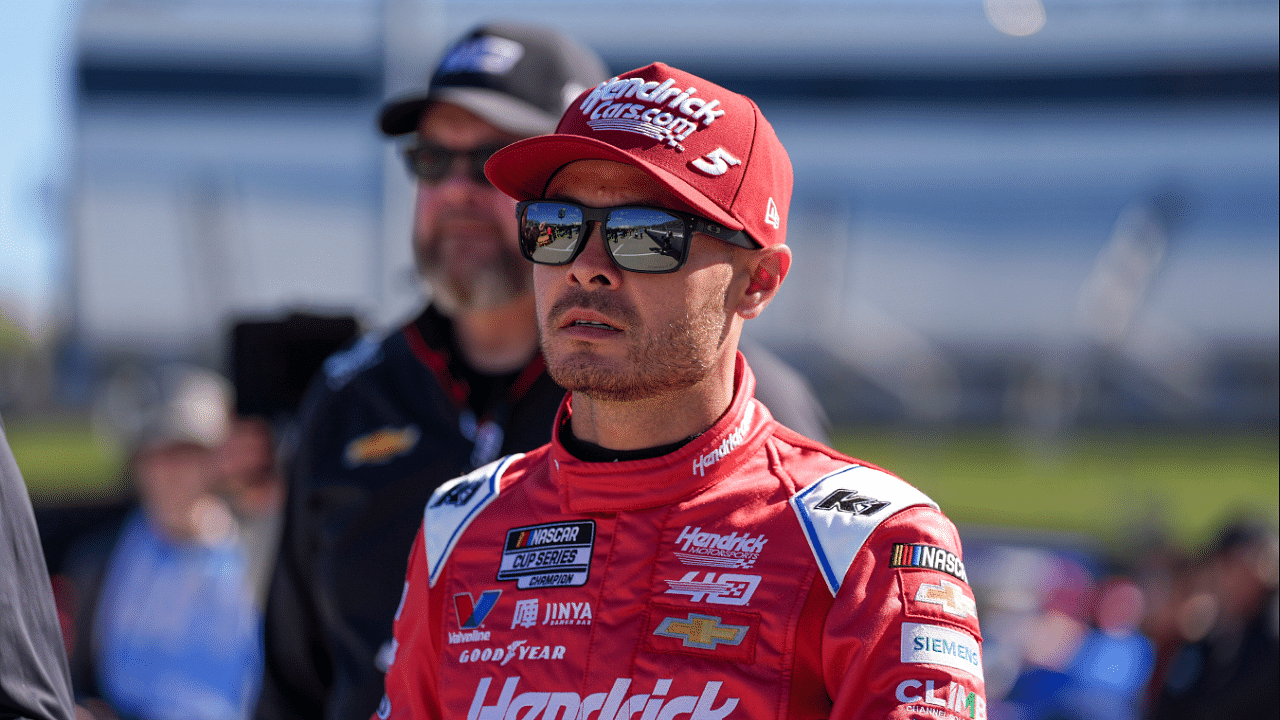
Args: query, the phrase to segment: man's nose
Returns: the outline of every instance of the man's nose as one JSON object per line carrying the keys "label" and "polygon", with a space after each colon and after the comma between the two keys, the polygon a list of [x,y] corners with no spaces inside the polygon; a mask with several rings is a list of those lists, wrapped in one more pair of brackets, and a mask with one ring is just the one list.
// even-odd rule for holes
{"label": "man's nose", "polygon": [[568,268],[569,281],[585,287],[592,285],[615,287],[620,284],[622,272],[609,256],[602,232],[602,222],[592,222],[585,246]]}
{"label": "man's nose", "polygon": [[447,174],[437,182],[433,183],[426,181],[421,182],[421,187],[430,194],[442,199],[456,203],[471,202],[478,202],[482,194],[493,186],[486,182],[482,183],[472,176],[467,166],[467,158],[460,156],[455,156],[452,160]]}

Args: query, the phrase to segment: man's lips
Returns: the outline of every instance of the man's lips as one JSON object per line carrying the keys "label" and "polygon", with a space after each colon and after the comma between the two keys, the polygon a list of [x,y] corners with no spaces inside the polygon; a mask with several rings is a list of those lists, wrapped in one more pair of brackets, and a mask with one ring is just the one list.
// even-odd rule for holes
{"label": "man's lips", "polygon": [[570,288],[553,303],[548,313],[547,327],[571,337],[586,339],[604,339],[617,336],[639,325],[639,319],[634,309],[613,293],[584,291],[580,288]]}
{"label": "man's lips", "polygon": [[603,331],[616,332],[622,331],[619,323],[598,313],[579,309],[571,309],[560,318],[559,329],[574,328],[583,328]]}

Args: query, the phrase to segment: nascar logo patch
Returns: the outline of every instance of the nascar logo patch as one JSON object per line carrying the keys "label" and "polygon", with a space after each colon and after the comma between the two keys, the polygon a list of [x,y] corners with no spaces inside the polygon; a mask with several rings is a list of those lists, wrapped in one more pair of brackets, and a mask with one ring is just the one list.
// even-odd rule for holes
{"label": "nascar logo patch", "polygon": [[520,589],[581,586],[587,583],[594,544],[595,522],[590,520],[554,523],[508,529],[497,579],[501,581],[515,581]]}
{"label": "nascar logo patch", "polygon": [[934,570],[948,574],[968,584],[967,576],[963,562],[953,553],[943,548],[921,544],[893,544],[890,566],[896,568],[920,568]]}

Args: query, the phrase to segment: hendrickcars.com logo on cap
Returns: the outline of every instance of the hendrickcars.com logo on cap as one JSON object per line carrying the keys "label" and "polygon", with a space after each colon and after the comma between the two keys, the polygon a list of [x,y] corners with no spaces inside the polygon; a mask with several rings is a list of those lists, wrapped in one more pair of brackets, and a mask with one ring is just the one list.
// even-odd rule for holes
{"label": "hendrickcars.com logo on cap", "polygon": [[493,185],[519,200],[538,199],[556,170],[575,160],[600,159],[627,163],[640,168],[679,197],[687,210],[735,230],[742,229],[762,248],[784,243],[786,236],[786,216],[792,189],[792,171],[788,156],[773,129],[752,100],[706,80],[656,62],[602,82],[581,94],[563,115],[555,133],[514,143],[493,155],[485,170]]}
{"label": "hendrickcars.com logo on cap", "polygon": [[[591,91],[577,107],[588,118],[586,122],[593,130],[613,130],[633,132],[660,140],[679,151],[685,150],[680,143],[701,126],[708,126],[728,111],[718,108],[720,100],[696,97],[697,87],[690,86],[681,91],[672,77],[661,82],[634,77],[623,79],[616,78],[603,82]],[[706,165],[708,174],[722,175],[729,165],[722,163]],[[740,161],[722,152],[718,157],[728,157],[727,164],[738,165]]]}

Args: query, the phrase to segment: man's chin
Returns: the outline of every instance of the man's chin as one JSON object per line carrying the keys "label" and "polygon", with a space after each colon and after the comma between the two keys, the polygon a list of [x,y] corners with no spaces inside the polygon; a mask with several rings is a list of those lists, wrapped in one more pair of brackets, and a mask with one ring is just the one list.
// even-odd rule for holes
{"label": "man's chin", "polygon": [[653,396],[652,386],[636,378],[633,368],[619,366],[593,353],[578,351],[558,355],[553,352],[549,354],[544,350],[550,375],[556,382],[567,390],[601,401],[624,402],[641,400]]}

